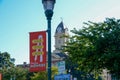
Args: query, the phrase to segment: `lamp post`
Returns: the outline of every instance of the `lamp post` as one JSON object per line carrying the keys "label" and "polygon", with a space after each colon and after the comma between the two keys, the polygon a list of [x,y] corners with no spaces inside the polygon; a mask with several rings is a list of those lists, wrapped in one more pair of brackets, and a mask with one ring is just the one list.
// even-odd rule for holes
{"label": "lamp post", "polygon": [[53,15],[53,11],[55,2],[55,0],[42,0],[42,3],[45,11],[45,15],[47,19],[48,28],[47,33],[48,31],[48,80],[51,80],[51,20]]}

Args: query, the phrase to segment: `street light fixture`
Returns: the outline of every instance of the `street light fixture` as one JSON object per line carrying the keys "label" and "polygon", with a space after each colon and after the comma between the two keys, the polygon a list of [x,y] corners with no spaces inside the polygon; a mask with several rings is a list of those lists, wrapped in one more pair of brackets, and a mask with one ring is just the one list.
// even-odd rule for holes
{"label": "street light fixture", "polygon": [[42,3],[45,11],[45,15],[47,19],[48,28],[47,33],[48,31],[48,80],[51,80],[51,20],[53,15],[53,11],[55,2],[55,0],[42,0]]}

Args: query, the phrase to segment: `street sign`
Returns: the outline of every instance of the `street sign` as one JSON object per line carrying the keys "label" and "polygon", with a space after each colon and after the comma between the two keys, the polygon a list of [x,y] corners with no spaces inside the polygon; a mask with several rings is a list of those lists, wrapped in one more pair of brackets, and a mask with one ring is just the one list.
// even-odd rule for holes
{"label": "street sign", "polygon": [[54,80],[71,80],[70,77],[71,79],[70,74],[59,74],[61,75],[56,75],[54,78]]}
{"label": "street sign", "polygon": [[65,71],[65,61],[61,61],[59,62],[58,63],[58,70],[59,74],[66,72]]}

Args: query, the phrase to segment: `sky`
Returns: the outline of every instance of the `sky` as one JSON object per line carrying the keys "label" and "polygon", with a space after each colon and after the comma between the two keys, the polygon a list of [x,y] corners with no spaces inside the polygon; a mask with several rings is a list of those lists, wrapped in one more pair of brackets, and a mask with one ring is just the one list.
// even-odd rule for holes
{"label": "sky", "polygon": [[[30,63],[29,62],[29,32],[40,31],[48,30],[47,29],[47,21],[44,12],[43,6],[41,0],[0,0],[0,51],[3,52],[8,52],[11,56],[11,58],[15,58],[16,59],[15,64],[21,64],[24,62]],[[97,22],[101,22],[105,20],[105,18],[113,18],[120,19],[120,0],[56,0],[55,6],[54,8],[54,12],[51,23],[52,35],[52,50],[54,50],[54,35],[56,28],[61,21],[63,21],[64,25],[69,29],[69,31],[73,29],[74,28],[79,29],[77,30],[81,29],[84,24],[82,23],[85,22],[90,21]]]}

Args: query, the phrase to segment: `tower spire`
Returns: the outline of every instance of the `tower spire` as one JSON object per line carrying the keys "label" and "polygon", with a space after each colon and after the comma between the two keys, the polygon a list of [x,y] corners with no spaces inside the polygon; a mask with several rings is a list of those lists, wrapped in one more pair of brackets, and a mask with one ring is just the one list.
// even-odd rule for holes
{"label": "tower spire", "polygon": [[63,18],[61,17],[60,16],[61,22],[63,22]]}

